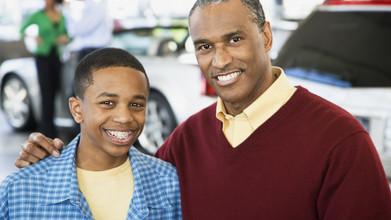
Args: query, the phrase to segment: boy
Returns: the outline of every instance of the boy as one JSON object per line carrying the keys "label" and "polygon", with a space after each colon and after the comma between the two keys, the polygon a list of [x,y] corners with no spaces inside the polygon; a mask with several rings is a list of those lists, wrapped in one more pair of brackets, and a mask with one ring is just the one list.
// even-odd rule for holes
{"label": "boy", "polygon": [[112,48],[104,48],[91,53],[82,60],[76,68],[75,77],[75,97],[69,98],[69,107],[75,121],[81,125],[81,133],[68,145],[59,158],[50,157],[38,163],[18,171],[8,176],[0,186],[0,219],[117,219],[181,219],[181,211],[179,185],[176,170],[173,166],[160,160],[143,154],[131,147],[142,131],[145,121],[145,113],[147,100],[149,92],[149,82],[142,64],[133,56],[124,50]]}

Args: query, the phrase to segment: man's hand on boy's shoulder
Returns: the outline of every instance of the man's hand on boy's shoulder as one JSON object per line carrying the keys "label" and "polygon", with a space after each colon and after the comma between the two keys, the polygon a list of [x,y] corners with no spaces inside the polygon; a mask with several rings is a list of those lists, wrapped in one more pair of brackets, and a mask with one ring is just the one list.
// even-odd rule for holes
{"label": "man's hand on boy's shoulder", "polygon": [[59,151],[63,148],[63,141],[57,138],[53,140],[49,138],[38,132],[34,132],[29,135],[29,139],[22,144],[22,149],[19,157],[14,163],[16,167],[21,168],[28,166],[37,162],[51,155],[58,157],[60,153]]}

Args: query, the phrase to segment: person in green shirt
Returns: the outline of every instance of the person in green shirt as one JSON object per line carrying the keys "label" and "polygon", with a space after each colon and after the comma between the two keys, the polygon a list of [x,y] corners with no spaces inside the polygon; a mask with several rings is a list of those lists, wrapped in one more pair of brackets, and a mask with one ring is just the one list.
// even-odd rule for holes
{"label": "person in green shirt", "polygon": [[57,0],[45,0],[45,7],[29,16],[28,18],[22,26],[20,31],[22,38],[26,37],[26,29],[31,25],[36,25],[38,28],[38,36],[34,36],[37,46],[34,52],[35,61],[37,69],[41,95],[41,106],[42,104],[41,120],[39,126],[39,130],[46,135],[50,137],[55,137],[56,135],[53,121],[54,115],[54,102],[56,90],[59,84],[60,77],[61,63],[60,59],[61,47],[69,41],[69,38],[67,34],[65,23],[65,19],[61,12],[57,10],[56,5],[61,2]]}

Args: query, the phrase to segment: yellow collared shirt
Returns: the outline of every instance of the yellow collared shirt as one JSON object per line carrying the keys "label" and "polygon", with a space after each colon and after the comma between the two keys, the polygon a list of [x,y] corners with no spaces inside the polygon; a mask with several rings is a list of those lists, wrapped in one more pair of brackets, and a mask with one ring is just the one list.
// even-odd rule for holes
{"label": "yellow collared shirt", "polygon": [[283,70],[278,67],[272,67],[272,73],[278,77],[273,84],[257,99],[240,114],[235,116],[227,114],[223,101],[218,97],[216,112],[216,116],[223,124],[223,128],[222,130],[229,143],[235,148],[248,138],[252,133],[275,113],[289,100],[296,90],[289,82]]}

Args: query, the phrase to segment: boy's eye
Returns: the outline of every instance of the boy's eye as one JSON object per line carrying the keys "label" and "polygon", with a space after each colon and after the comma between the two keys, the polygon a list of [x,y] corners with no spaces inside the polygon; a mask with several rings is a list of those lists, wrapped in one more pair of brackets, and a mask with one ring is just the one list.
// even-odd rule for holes
{"label": "boy's eye", "polygon": [[131,103],[130,106],[135,107],[143,107],[143,105],[138,103]]}
{"label": "boy's eye", "polygon": [[103,101],[102,104],[111,106],[115,104],[113,101]]}

